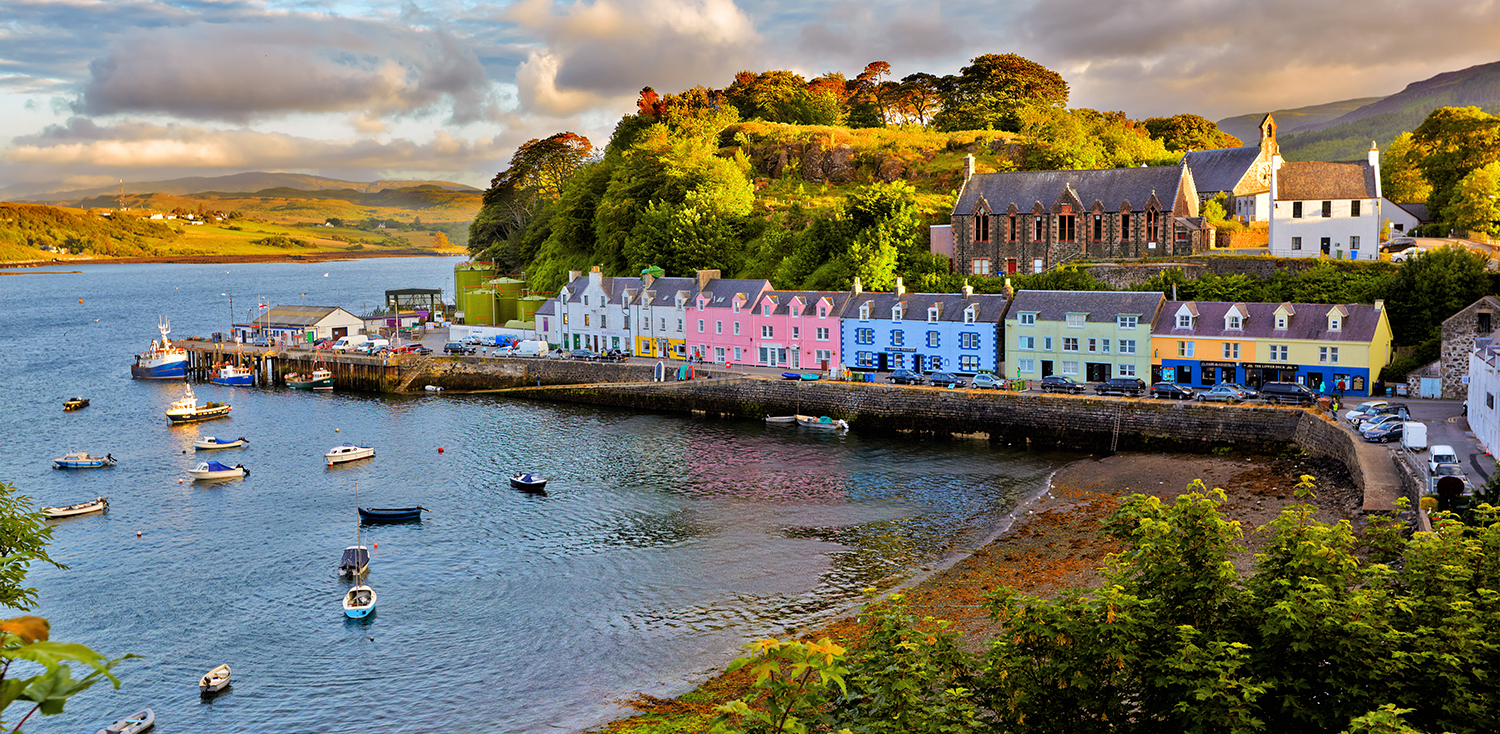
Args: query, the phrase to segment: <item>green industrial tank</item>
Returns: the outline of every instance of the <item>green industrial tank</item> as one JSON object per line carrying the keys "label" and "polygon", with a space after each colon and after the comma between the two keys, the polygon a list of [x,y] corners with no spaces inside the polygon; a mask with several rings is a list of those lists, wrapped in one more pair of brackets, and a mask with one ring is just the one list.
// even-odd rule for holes
{"label": "green industrial tank", "polygon": [[525,322],[535,322],[535,312],[548,300],[545,296],[526,296],[519,299],[517,303],[518,309],[517,321]]}
{"label": "green industrial tank", "polygon": [[518,317],[517,302],[521,297],[524,291],[525,283],[521,280],[505,277],[500,277],[488,281],[488,285],[494,290],[496,323],[517,319]]}
{"label": "green industrial tank", "polygon": [[464,311],[464,323],[468,325],[482,325],[487,326],[496,324],[493,290],[488,287],[483,287],[470,290],[459,295],[457,309]]}

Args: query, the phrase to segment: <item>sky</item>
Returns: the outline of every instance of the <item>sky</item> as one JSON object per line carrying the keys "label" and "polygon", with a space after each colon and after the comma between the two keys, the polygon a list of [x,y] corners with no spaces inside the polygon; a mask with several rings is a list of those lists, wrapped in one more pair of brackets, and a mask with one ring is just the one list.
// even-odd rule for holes
{"label": "sky", "polygon": [[853,78],[870,61],[887,61],[896,79],[911,73],[956,74],[970,59],[985,53],[1017,53],[1061,73],[1071,86],[1070,106],[1122,111],[1135,118],[1190,112],[1211,119],[1391,93],[1434,74],[1500,60],[1500,0],[944,0],[519,0],[511,2],[328,0],[0,0],[0,188],[22,185],[61,189],[250,171],[306,172],[349,180],[440,179],[484,187],[523,142],[565,130],[582,133],[600,147],[646,85],[666,94],[697,85],[723,88],[738,70],[790,69],[810,78],[834,70]]}

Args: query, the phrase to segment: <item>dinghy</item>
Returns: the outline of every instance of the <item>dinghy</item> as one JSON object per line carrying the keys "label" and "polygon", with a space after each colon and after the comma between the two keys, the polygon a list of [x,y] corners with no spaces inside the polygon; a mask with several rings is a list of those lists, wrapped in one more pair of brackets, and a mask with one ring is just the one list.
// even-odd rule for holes
{"label": "dinghy", "polygon": [[188,470],[188,474],[195,480],[207,480],[236,478],[249,475],[249,471],[239,464],[232,467],[216,461],[200,462],[194,469]]}
{"label": "dinghy", "polygon": [[96,500],[59,507],[42,507],[40,511],[50,519],[69,517],[108,510],[108,498],[100,496]]}
{"label": "dinghy", "polygon": [[794,425],[797,422],[796,415],[776,416],[767,415],[764,420],[768,424],[784,426]]}
{"label": "dinghy", "polygon": [[841,419],[832,419],[827,416],[818,417],[801,415],[797,415],[796,418],[799,425],[805,427],[818,430],[846,430],[848,427],[848,423]]}
{"label": "dinghy", "polygon": [[346,617],[357,619],[366,617],[374,611],[376,603],[376,592],[368,585],[361,583],[349,589],[343,598],[342,605]]}
{"label": "dinghy", "polygon": [[420,506],[406,508],[356,508],[363,523],[389,523],[413,521],[421,520],[420,513],[426,509]]}
{"label": "dinghy", "polygon": [[99,729],[95,734],[138,734],[154,727],[155,713],[150,709],[143,709],[114,722],[106,727]]}
{"label": "dinghy", "polygon": [[546,479],[534,473],[528,472],[523,473],[519,472],[510,478],[510,483],[513,488],[526,492],[546,495],[545,492]]}
{"label": "dinghy", "polygon": [[64,406],[64,411],[69,412],[75,411],[89,406],[90,402],[88,398],[77,397],[65,401]]}
{"label": "dinghy", "polygon": [[243,447],[249,440],[243,436],[235,439],[224,439],[208,436],[195,441],[194,446],[195,450],[213,450]]}
{"label": "dinghy", "polygon": [[53,460],[55,469],[76,469],[110,467],[116,465],[116,460],[110,454],[100,457],[91,456],[87,452],[75,451]]}
{"label": "dinghy", "polygon": [[200,680],[200,695],[211,695],[222,691],[231,684],[231,667],[227,664],[222,664],[207,672]]}

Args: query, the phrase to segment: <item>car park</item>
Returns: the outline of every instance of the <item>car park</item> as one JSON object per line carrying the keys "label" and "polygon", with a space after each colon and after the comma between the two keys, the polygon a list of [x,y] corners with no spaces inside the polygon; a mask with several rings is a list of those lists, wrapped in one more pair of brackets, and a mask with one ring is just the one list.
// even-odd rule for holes
{"label": "car park", "polygon": [[1361,434],[1366,442],[1378,443],[1387,443],[1400,440],[1404,433],[1404,421],[1396,420],[1385,422]]}
{"label": "car park", "polygon": [[1097,395],[1104,395],[1115,394],[1132,397],[1138,396],[1146,391],[1146,384],[1138,378],[1113,378],[1097,384],[1094,389]]}
{"label": "car park", "polygon": [[1041,390],[1044,392],[1063,392],[1075,394],[1082,394],[1084,391],[1084,386],[1067,377],[1056,375],[1049,375],[1043,377],[1041,381]]}
{"label": "car park", "polygon": [[1344,414],[1344,419],[1351,424],[1356,424],[1362,420],[1365,416],[1373,415],[1375,410],[1390,405],[1388,401],[1379,400],[1362,402]]}
{"label": "car park", "polygon": [[1436,474],[1439,466],[1445,464],[1459,464],[1460,462],[1456,452],[1452,446],[1448,445],[1432,445],[1430,449],[1428,468],[1430,474]]}
{"label": "car park", "polygon": [[1151,386],[1150,391],[1152,397],[1162,399],[1192,399],[1196,392],[1190,387],[1185,386],[1169,382],[1159,382]]}
{"label": "car park", "polygon": [[1284,382],[1270,382],[1260,386],[1260,396],[1265,402],[1304,405],[1310,405],[1316,402],[1318,396],[1314,391],[1300,384]]}
{"label": "car park", "polygon": [[1207,391],[1201,391],[1196,394],[1194,399],[1199,402],[1218,402],[1235,403],[1245,399],[1244,393],[1230,385],[1220,384]]}
{"label": "car park", "polygon": [[1394,414],[1387,414],[1373,417],[1368,421],[1361,422],[1357,429],[1362,434],[1370,430],[1388,423],[1399,423],[1404,421],[1407,416]]}
{"label": "car park", "polygon": [[1004,382],[992,374],[986,373],[981,373],[974,376],[971,386],[978,389],[1000,389],[1004,386]]}
{"label": "car park", "polygon": [[966,387],[967,383],[963,378],[953,374],[944,372],[934,372],[927,376],[929,384],[936,386],[961,388]]}
{"label": "car park", "polygon": [[460,342],[449,342],[444,345],[443,350],[445,354],[460,354],[471,355],[475,353],[475,348],[464,344]]}
{"label": "car park", "polygon": [[915,385],[922,385],[926,384],[926,379],[920,374],[909,370],[899,369],[894,371],[886,378],[887,382],[894,384]]}

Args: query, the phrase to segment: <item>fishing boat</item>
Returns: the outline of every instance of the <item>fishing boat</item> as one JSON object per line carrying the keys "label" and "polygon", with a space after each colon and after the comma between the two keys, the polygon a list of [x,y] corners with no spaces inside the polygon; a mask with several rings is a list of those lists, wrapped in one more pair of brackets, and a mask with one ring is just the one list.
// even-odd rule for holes
{"label": "fishing boat", "polygon": [[65,412],[69,412],[76,411],[89,406],[90,402],[89,398],[76,397],[65,401],[64,406]]}
{"label": "fishing boat", "polygon": [[225,364],[214,365],[212,376],[212,383],[230,386],[250,386],[254,384],[254,372],[248,368]]}
{"label": "fishing boat", "polygon": [[362,523],[390,523],[416,521],[421,519],[420,513],[426,509],[420,506],[405,508],[356,508]]}
{"label": "fishing boat", "polygon": [[512,488],[531,493],[541,494],[545,494],[546,479],[534,473],[528,472],[518,472],[510,478],[510,484]]}
{"label": "fishing boat", "polygon": [[41,512],[50,519],[69,517],[98,512],[106,511],[108,506],[108,499],[102,496],[92,501],[57,507],[41,507]]}
{"label": "fishing boat", "polygon": [[194,469],[188,470],[188,474],[195,480],[210,480],[236,478],[249,475],[249,471],[239,464],[232,467],[216,461],[200,462]]}
{"label": "fishing boat", "polygon": [[819,430],[847,430],[848,424],[845,420],[839,419],[832,419],[827,416],[818,417],[802,415],[796,415],[798,425],[809,428]]}
{"label": "fishing boat", "polygon": [[200,695],[212,695],[220,692],[231,684],[231,667],[227,664],[222,664],[207,672],[200,680]]}
{"label": "fishing boat", "polygon": [[290,373],[285,376],[285,380],[288,387],[301,390],[333,390],[333,377],[331,371],[324,368],[316,368],[310,374],[296,373]]}
{"label": "fishing boat", "polygon": [[161,335],[160,341],[153,341],[149,350],[137,355],[131,370],[132,377],[136,379],[185,379],[187,365],[189,357],[187,351],[171,344],[167,336],[170,332],[170,322],[162,318],[157,326]]}
{"label": "fishing boat", "polygon": [[331,449],[324,455],[328,466],[332,466],[339,463],[344,463],[373,457],[376,451],[371,447],[346,443]]}
{"label": "fishing boat", "polygon": [[199,439],[193,443],[195,450],[213,450],[243,447],[249,440],[243,436],[235,439],[222,439],[211,436],[207,436]]}
{"label": "fishing boat", "polygon": [[360,583],[350,588],[344,596],[342,603],[343,610],[346,617],[357,619],[364,618],[374,612],[376,604],[376,593],[373,588],[364,583]]}
{"label": "fishing boat", "polygon": [[775,416],[767,415],[765,418],[765,423],[780,426],[788,426],[795,425],[797,421],[795,415]]}
{"label": "fishing boat", "polygon": [[150,708],[140,710],[98,730],[95,734],[138,734],[154,727],[155,716],[154,712]]}
{"label": "fishing boat", "polygon": [[82,451],[75,451],[53,460],[54,469],[77,469],[111,467],[117,462],[111,454],[107,454],[103,457],[92,456]]}
{"label": "fishing boat", "polygon": [[165,415],[173,425],[198,422],[226,417],[232,409],[230,405],[210,401],[200,406],[196,403],[196,398],[190,385],[185,387],[184,397],[172,403]]}
{"label": "fishing boat", "polygon": [[357,577],[365,575],[369,569],[370,556],[369,551],[365,546],[360,544],[352,546],[345,547],[338,568],[339,576]]}

